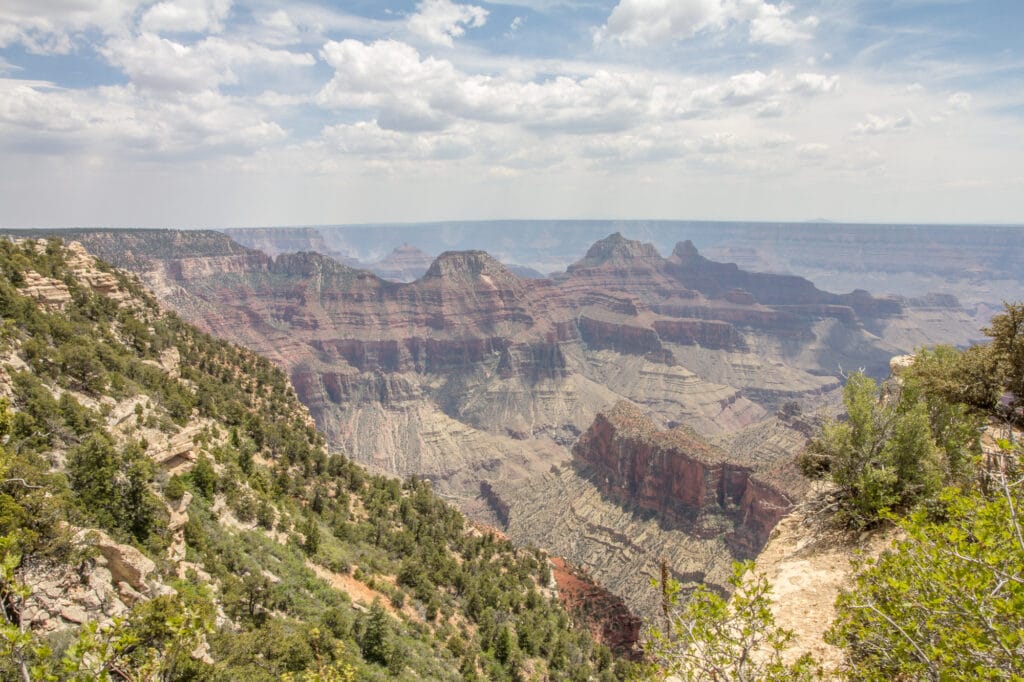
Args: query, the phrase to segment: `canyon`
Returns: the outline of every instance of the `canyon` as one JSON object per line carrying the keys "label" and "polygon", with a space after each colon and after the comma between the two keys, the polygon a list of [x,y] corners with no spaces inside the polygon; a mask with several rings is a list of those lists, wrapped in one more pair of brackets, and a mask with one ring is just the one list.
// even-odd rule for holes
{"label": "canyon", "polygon": [[[922,297],[934,293],[957,296],[964,307],[977,312],[978,326],[983,325],[1004,300],[1014,300],[1024,283],[1018,264],[1024,259],[1024,246],[1013,226],[738,222],[624,220],[511,221],[449,222],[390,225],[361,225],[225,229],[237,242],[274,254],[291,251],[318,251],[354,266],[369,268],[388,279],[386,272],[374,268],[393,249],[413,247],[433,256],[447,250],[485,249],[504,263],[525,266],[542,273],[563,272],[592,243],[616,231],[652,244],[663,253],[670,253],[676,243],[689,238],[703,254],[715,260],[735,263],[745,270],[799,275],[830,291],[846,291],[861,288],[876,294]],[[417,277],[427,268],[423,263]]]}
{"label": "canyon", "polygon": [[549,278],[524,278],[483,250],[442,252],[412,283],[392,282],[334,259],[345,254],[321,232],[307,230],[287,244],[252,229],[249,242],[289,246],[270,255],[214,232],[92,230],[61,234],[115,264],[136,271],[159,299],[205,331],[255,350],[283,368],[331,447],[377,472],[428,479],[437,491],[475,520],[500,528],[515,542],[536,544],[584,569],[637,613],[649,616],[658,606],[648,578],[657,577],[662,558],[683,583],[703,582],[724,589],[733,559],[755,557],[776,523],[806,492],[791,460],[835,401],[844,373],[861,368],[874,376],[886,375],[890,358],[925,343],[964,343],[979,336],[974,314],[950,296],[876,296],[863,289],[834,295],[795,275],[757,273],[706,258],[690,240],[679,240],[666,258],[655,246],[614,233],[593,243],[583,257]]}

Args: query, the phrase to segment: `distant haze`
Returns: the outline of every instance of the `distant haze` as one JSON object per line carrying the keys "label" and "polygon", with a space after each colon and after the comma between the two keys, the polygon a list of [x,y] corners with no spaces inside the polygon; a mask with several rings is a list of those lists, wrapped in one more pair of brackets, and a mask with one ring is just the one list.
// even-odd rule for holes
{"label": "distant haze", "polygon": [[625,220],[619,221],[506,221],[225,229],[238,242],[271,253],[308,250],[322,252],[346,263],[367,267],[402,245],[414,246],[432,257],[446,250],[484,249],[505,263],[530,267],[542,273],[563,272],[568,265],[580,259],[592,243],[616,231],[631,239],[652,243],[664,255],[669,255],[678,241],[690,240],[710,259],[735,263],[747,270],[802,275],[828,291],[845,292],[858,288],[907,296],[941,293],[956,295],[965,305],[997,305],[1003,300],[1018,300],[1024,291],[1024,279],[1020,265],[1024,260],[1024,234],[1019,227],[995,226],[826,224],[814,223],[748,223]]}

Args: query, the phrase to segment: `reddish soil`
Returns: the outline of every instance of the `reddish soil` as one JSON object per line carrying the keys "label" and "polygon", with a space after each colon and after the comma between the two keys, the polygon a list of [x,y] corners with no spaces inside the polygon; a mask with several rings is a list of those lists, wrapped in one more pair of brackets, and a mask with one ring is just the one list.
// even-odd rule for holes
{"label": "reddish soil", "polygon": [[636,660],[641,656],[639,640],[642,621],[631,613],[622,599],[593,582],[583,569],[573,566],[560,557],[551,560],[553,567],[553,575],[558,587],[558,595],[564,607],[584,622],[594,637],[617,653]]}

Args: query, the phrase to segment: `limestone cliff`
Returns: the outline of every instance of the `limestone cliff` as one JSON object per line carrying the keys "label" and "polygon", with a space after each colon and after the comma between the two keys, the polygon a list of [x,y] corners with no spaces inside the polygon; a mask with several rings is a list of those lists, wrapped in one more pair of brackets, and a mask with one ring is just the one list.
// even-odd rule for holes
{"label": "limestone cliff", "polygon": [[621,503],[654,512],[663,524],[682,528],[695,537],[714,537],[723,535],[723,527],[730,527],[724,534],[726,541],[737,556],[749,557],[759,551],[775,524],[787,513],[802,490],[798,486],[787,492],[758,476],[753,465],[730,457],[684,427],[662,431],[634,405],[623,402],[597,416],[593,424],[572,447],[575,458],[591,468],[604,482],[599,488]]}

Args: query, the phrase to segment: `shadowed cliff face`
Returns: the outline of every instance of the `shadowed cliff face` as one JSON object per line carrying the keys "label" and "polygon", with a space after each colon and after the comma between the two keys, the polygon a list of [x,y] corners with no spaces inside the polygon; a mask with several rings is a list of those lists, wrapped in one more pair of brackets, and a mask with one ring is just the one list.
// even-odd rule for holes
{"label": "shadowed cliff face", "polygon": [[602,490],[621,503],[654,512],[664,525],[680,528],[697,538],[723,537],[736,558],[751,558],[762,548],[775,524],[791,509],[793,502],[803,491],[802,485],[792,485],[788,492],[757,477],[757,467],[752,463],[739,461],[707,443],[694,432],[681,428],[661,430],[634,405],[623,402],[599,415],[573,447],[574,457],[604,479]]}

